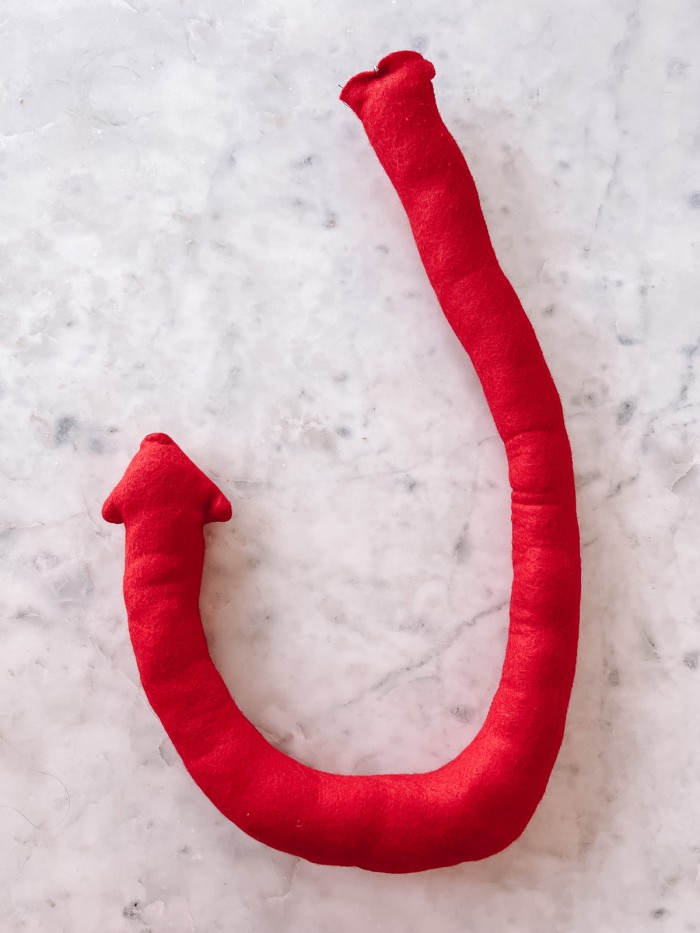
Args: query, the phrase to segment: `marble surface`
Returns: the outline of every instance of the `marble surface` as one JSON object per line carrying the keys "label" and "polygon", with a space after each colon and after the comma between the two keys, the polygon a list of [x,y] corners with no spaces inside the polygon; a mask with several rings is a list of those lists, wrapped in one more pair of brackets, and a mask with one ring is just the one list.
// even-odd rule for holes
{"label": "marble surface", "polygon": [[[198,931],[572,933],[700,930],[700,508],[699,385],[700,135],[699,6],[691,0],[554,3],[359,0],[355,3],[167,0],[7,0],[0,13],[0,355],[1,728],[0,783],[0,928],[9,933],[149,933]],[[123,531],[102,522],[99,508],[146,432],[168,431],[234,500],[235,522],[210,528],[202,607],[213,655],[244,711],[281,749],[317,767],[352,773],[431,769],[456,754],[479,729],[497,682],[505,644],[510,579],[508,490],[504,456],[471,366],[442,318],[416,255],[404,215],[353,114],[337,100],[341,84],[397,48],[417,48],[436,64],[438,105],[473,169],[499,258],[529,312],[562,396],[576,461],[584,572],[580,658],[565,742],[544,801],[520,841],[484,863],[399,878],[312,865],[252,842],[218,814],[189,779],[139,688],[121,597]]]}

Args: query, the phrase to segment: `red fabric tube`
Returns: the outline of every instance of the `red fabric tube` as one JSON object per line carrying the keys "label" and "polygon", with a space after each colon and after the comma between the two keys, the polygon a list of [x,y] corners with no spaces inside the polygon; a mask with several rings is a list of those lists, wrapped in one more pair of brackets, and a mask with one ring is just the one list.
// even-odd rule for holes
{"label": "red fabric tube", "polygon": [[337,775],[302,765],[275,749],[238,709],[210,658],[197,606],[204,558],[203,523],[230,518],[230,505],[224,496],[166,435],[149,435],[102,510],[107,521],[126,523],[125,597],[131,637],[144,689],[190,774],[215,805],[245,832],[272,847],[321,863],[396,873],[424,870],[484,858],[506,847],[522,833],[544,792],[562,740],[576,660],[580,593],[580,551],[571,455],[559,398],[531,325],[494,255],[471,175],[461,153],[439,116],[432,88],[433,66],[417,53],[404,50],[385,57],[374,71],[357,74],[343,89],[341,97],[360,118],[370,142],[405,207],[424,266],[446,316],[475,367],[507,453],[512,494],[513,571],[509,632],[502,677],[482,729],[462,753],[439,769],[422,774]]}

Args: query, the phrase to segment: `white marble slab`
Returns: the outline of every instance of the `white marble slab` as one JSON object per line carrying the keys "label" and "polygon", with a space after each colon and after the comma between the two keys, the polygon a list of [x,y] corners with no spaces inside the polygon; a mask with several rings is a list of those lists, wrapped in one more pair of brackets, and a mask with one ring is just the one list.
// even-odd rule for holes
{"label": "white marble slab", "polygon": [[[360,0],[354,3],[141,0],[7,0],[0,12],[0,237],[1,573],[0,929],[8,931],[262,933],[691,931],[700,929],[700,584],[699,311],[700,210],[699,7],[691,0],[577,4]],[[310,865],[252,842],[217,813],[189,779],[140,690],[121,600],[123,532],[102,522],[99,508],[146,432],[168,431],[234,499],[235,521],[209,530],[203,609],[213,653],[243,710],[285,751],[318,767],[354,773],[431,769],[456,754],[478,730],[495,688],[504,649],[509,587],[509,509],[504,456],[473,372],[440,313],[418,260],[404,216],[355,116],[337,100],[341,84],[399,48],[417,48],[434,62],[439,108],[473,168],[498,254],[529,312],[561,392],[575,454],[585,564],[580,660],[566,740],[544,801],[522,839],[489,861],[415,876],[391,877]]]}

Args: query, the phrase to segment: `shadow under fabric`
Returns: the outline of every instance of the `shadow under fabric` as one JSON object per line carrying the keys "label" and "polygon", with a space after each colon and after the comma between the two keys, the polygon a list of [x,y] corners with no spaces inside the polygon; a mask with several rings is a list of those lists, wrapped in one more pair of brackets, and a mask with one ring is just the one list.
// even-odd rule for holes
{"label": "shadow under fabric", "polygon": [[106,521],[126,524],[124,591],[131,637],[144,691],[192,777],[219,810],[252,837],[272,847],[315,862],[392,873],[419,871],[485,858],[505,848],[522,833],[543,795],[562,740],[577,653],[580,593],[580,550],[571,454],[559,397],[528,319],[494,255],[471,174],[458,147],[439,117],[432,86],[434,67],[415,51],[400,51],[383,58],[375,70],[356,75],[342,89],[341,98],[356,113],[409,218],[420,256],[446,317],[474,365],[507,455],[512,496],[512,586],[509,633],[501,679],[482,729],[455,759],[430,773],[353,776],[323,772],[301,764],[274,748],[238,709],[210,657],[199,614],[199,596],[204,555],[203,523],[230,519],[231,503],[166,434],[149,434],[102,510]]}

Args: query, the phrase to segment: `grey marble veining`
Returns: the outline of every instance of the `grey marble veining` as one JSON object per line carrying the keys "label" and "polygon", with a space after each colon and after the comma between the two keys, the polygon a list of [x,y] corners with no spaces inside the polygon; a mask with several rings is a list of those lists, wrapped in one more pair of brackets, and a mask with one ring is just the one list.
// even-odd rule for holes
{"label": "grey marble veining", "polygon": [[[690,0],[582,4],[359,0],[356,4],[145,0],[8,0],[0,12],[0,488],[1,608],[0,927],[10,933],[184,933],[188,931],[475,933],[644,933],[700,930],[700,598],[699,293],[700,225],[700,8]],[[585,568],[580,659],[565,743],[541,807],[521,840],[490,861],[416,876],[390,877],[310,865],[252,842],[217,813],[190,780],[139,688],[121,597],[123,532],[102,522],[99,508],[146,432],[168,431],[234,500],[234,522],[209,529],[202,609],[214,658],[244,711],[280,748],[314,766],[351,773],[431,769],[456,754],[480,728],[498,679],[507,629],[510,529],[505,459],[474,373],[436,306],[400,207],[354,115],[337,100],[341,84],[400,47],[419,49],[435,64],[439,108],[473,169],[498,255],[532,319],[562,397],[575,456]]]}

